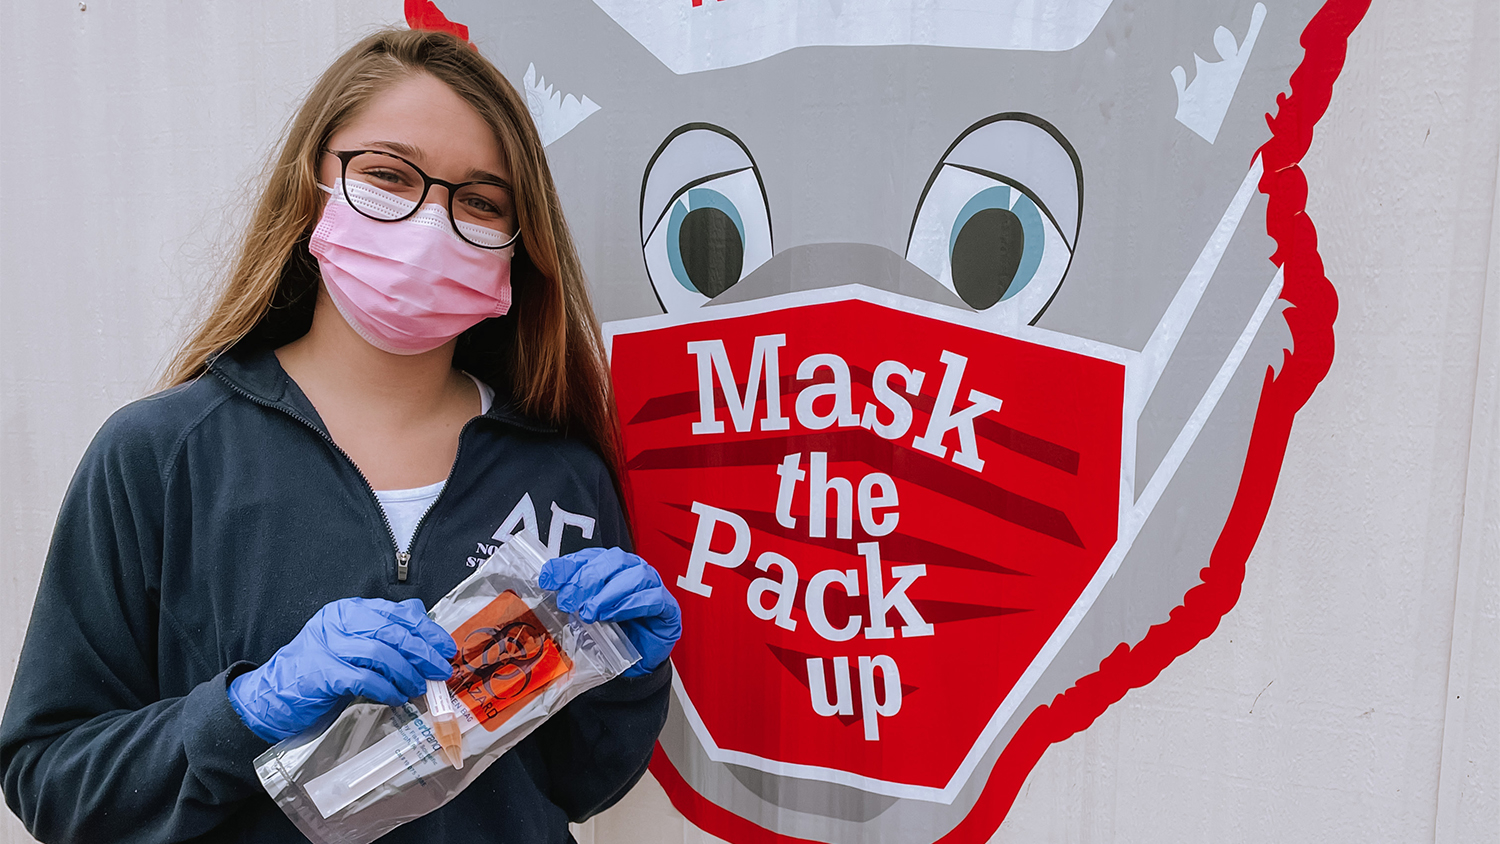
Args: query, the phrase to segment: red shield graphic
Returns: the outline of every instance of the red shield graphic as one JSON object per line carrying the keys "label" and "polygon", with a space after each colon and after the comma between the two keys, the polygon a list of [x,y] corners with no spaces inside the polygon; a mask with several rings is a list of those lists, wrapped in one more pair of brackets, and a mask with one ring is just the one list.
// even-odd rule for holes
{"label": "red shield graphic", "polygon": [[728,759],[767,771],[797,772],[890,795],[937,799],[966,772],[965,761],[1045,646],[1116,540],[1119,511],[1124,365],[858,300],[786,307],[772,312],[702,321],[614,336],[612,356],[640,552],[656,565],[683,607],[685,636],[674,653],[683,704],[704,742]]}

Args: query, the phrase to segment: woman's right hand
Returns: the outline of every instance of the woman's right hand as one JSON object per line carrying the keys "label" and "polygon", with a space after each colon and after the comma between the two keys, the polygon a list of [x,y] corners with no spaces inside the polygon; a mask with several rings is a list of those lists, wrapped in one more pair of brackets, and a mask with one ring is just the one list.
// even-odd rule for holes
{"label": "woman's right hand", "polygon": [[267,663],[232,680],[227,696],[240,717],[255,735],[272,742],[300,733],[341,702],[359,695],[395,707],[425,691],[425,679],[446,679],[452,672],[449,662],[458,651],[450,634],[428,617],[419,598],[396,603],[381,599],[348,598],[328,603],[311,618],[293,640],[275,653]]}

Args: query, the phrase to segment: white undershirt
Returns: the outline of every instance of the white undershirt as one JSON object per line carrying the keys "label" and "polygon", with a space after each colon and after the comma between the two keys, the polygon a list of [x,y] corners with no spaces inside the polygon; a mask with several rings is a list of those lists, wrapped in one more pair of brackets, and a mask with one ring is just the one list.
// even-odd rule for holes
{"label": "white undershirt", "polygon": [[[392,490],[375,490],[375,495],[383,510],[401,552],[409,552],[411,543],[418,524],[427,511],[438,498],[446,483],[446,479],[433,484],[416,488]],[[488,412],[496,394],[488,385],[469,375],[479,390],[481,401],[481,415]]]}

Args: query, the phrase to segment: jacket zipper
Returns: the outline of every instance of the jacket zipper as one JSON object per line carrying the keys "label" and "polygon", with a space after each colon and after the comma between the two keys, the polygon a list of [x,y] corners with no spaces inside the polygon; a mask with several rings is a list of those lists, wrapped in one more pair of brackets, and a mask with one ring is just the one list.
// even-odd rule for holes
{"label": "jacket zipper", "polygon": [[[259,405],[282,412],[303,424],[316,433],[344,459],[360,478],[369,497],[380,517],[395,554],[398,582],[403,583],[408,580],[411,557],[410,552],[401,550],[388,517],[379,501],[372,484],[349,455],[332,438],[327,432],[299,413],[271,402],[245,390],[226,377],[215,371],[216,375],[234,392]],[[423,513],[413,531],[411,546],[414,547],[421,528],[452,480],[462,449],[464,435],[472,419],[461,428],[459,444],[443,489]]]}
{"label": "jacket zipper", "polygon": [[[473,420],[473,417],[461,426],[459,438],[454,460],[443,486],[438,495],[427,507],[414,527],[410,547],[415,547],[417,538],[429,515],[446,492],[453,479],[463,448],[464,436]],[[397,549],[396,557],[398,582],[403,582],[407,580],[411,558],[410,552]],[[390,527],[388,519],[386,519],[387,528],[392,534],[394,543],[394,534]],[[384,510],[381,506],[382,518],[385,519]]]}

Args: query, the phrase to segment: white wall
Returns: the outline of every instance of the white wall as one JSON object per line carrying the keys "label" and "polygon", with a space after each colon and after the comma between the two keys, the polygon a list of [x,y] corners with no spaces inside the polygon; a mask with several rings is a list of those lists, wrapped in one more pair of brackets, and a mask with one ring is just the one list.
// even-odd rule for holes
{"label": "white wall", "polygon": [[[1090,730],[1049,750],[1024,786],[998,841],[1079,841],[1497,842],[1500,825],[1500,231],[1495,214],[1500,135],[1500,5],[1492,0],[1378,3],[1351,40],[1349,61],[1304,167],[1323,258],[1341,299],[1334,366],[1294,427],[1277,495],[1247,572],[1242,598],[1213,636],[1107,712]],[[335,53],[373,26],[401,22],[400,0],[230,3],[5,0],[0,10],[0,467],[0,695],[8,691],[52,521],[71,471],[96,428],[115,407],[146,392],[210,280],[240,205],[231,191],[264,160],[291,108]],[[579,832],[584,842],[709,841],[686,826],[649,779],[621,805]],[[0,824],[0,843],[31,840],[8,814]]]}

